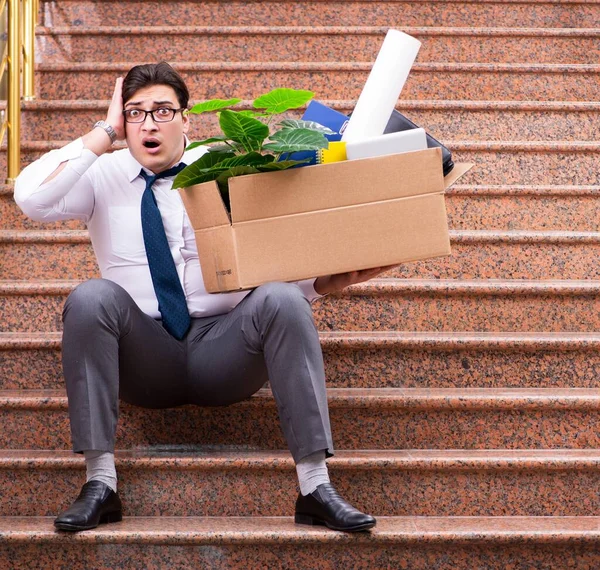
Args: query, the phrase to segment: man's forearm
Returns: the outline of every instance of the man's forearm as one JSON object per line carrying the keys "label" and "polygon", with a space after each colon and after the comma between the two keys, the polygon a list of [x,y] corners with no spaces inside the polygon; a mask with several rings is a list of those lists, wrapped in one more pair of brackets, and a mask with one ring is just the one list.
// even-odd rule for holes
{"label": "man's forearm", "polygon": [[[91,151],[98,156],[102,155],[111,147],[112,143],[108,134],[103,129],[95,128],[94,129],[82,137],[84,147]],[[44,184],[50,181],[60,174],[67,165],[68,161],[64,161],[41,183]]]}

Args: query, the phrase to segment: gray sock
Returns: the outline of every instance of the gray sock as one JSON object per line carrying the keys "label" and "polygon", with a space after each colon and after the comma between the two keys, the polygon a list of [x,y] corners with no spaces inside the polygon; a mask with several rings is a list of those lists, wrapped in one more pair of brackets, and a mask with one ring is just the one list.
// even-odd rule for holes
{"label": "gray sock", "polygon": [[313,492],[321,484],[330,482],[328,471],[325,460],[325,451],[319,451],[308,456],[299,461],[296,466],[300,489],[301,494],[305,496]]}
{"label": "gray sock", "polygon": [[86,450],[84,453],[86,464],[86,482],[93,480],[97,480],[102,482],[109,486],[115,492],[117,492],[117,477],[113,453],[93,450]]}

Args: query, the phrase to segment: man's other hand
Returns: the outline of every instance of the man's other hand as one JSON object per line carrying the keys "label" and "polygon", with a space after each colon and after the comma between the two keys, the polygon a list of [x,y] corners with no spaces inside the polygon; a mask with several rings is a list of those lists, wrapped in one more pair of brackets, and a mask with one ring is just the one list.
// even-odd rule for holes
{"label": "man's other hand", "polygon": [[381,267],[358,271],[343,273],[327,276],[317,278],[314,284],[315,291],[319,294],[323,295],[341,290],[346,287],[355,284],[369,280],[397,266],[392,264],[391,266]]}

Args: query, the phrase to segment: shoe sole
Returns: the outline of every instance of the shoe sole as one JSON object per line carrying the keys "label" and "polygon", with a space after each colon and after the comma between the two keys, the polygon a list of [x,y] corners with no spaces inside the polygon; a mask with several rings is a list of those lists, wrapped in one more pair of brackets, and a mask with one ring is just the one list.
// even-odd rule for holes
{"label": "shoe sole", "polygon": [[94,529],[100,524],[105,524],[118,522],[122,521],[122,512],[105,513],[100,519],[98,525],[85,526],[77,525],[66,523],[55,522],[54,525],[56,529],[61,530],[74,532]]}
{"label": "shoe sole", "polygon": [[325,526],[332,530],[347,532],[358,532],[368,530],[372,528],[376,525],[376,522],[363,524],[344,528],[335,526],[322,519],[315,517],[311,515],[295,514],[295,524],[302,524],[314,526]]}

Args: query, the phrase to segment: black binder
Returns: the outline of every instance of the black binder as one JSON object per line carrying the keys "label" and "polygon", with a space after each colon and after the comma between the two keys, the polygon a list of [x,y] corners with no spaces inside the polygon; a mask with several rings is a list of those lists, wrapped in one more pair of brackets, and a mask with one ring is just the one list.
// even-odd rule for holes
{"label": "black binder", "polygon": [[[396,110],[394,110],[391,115],[387,125],[385,129],[384,134],[414,129],[420,127]],[[427,144],[428,148],[436,148],[438,147],[442,149],[442,153],[443,175],[446,176],[453,169],[454,165],[450,150],[432,136],[427,133]]]}

